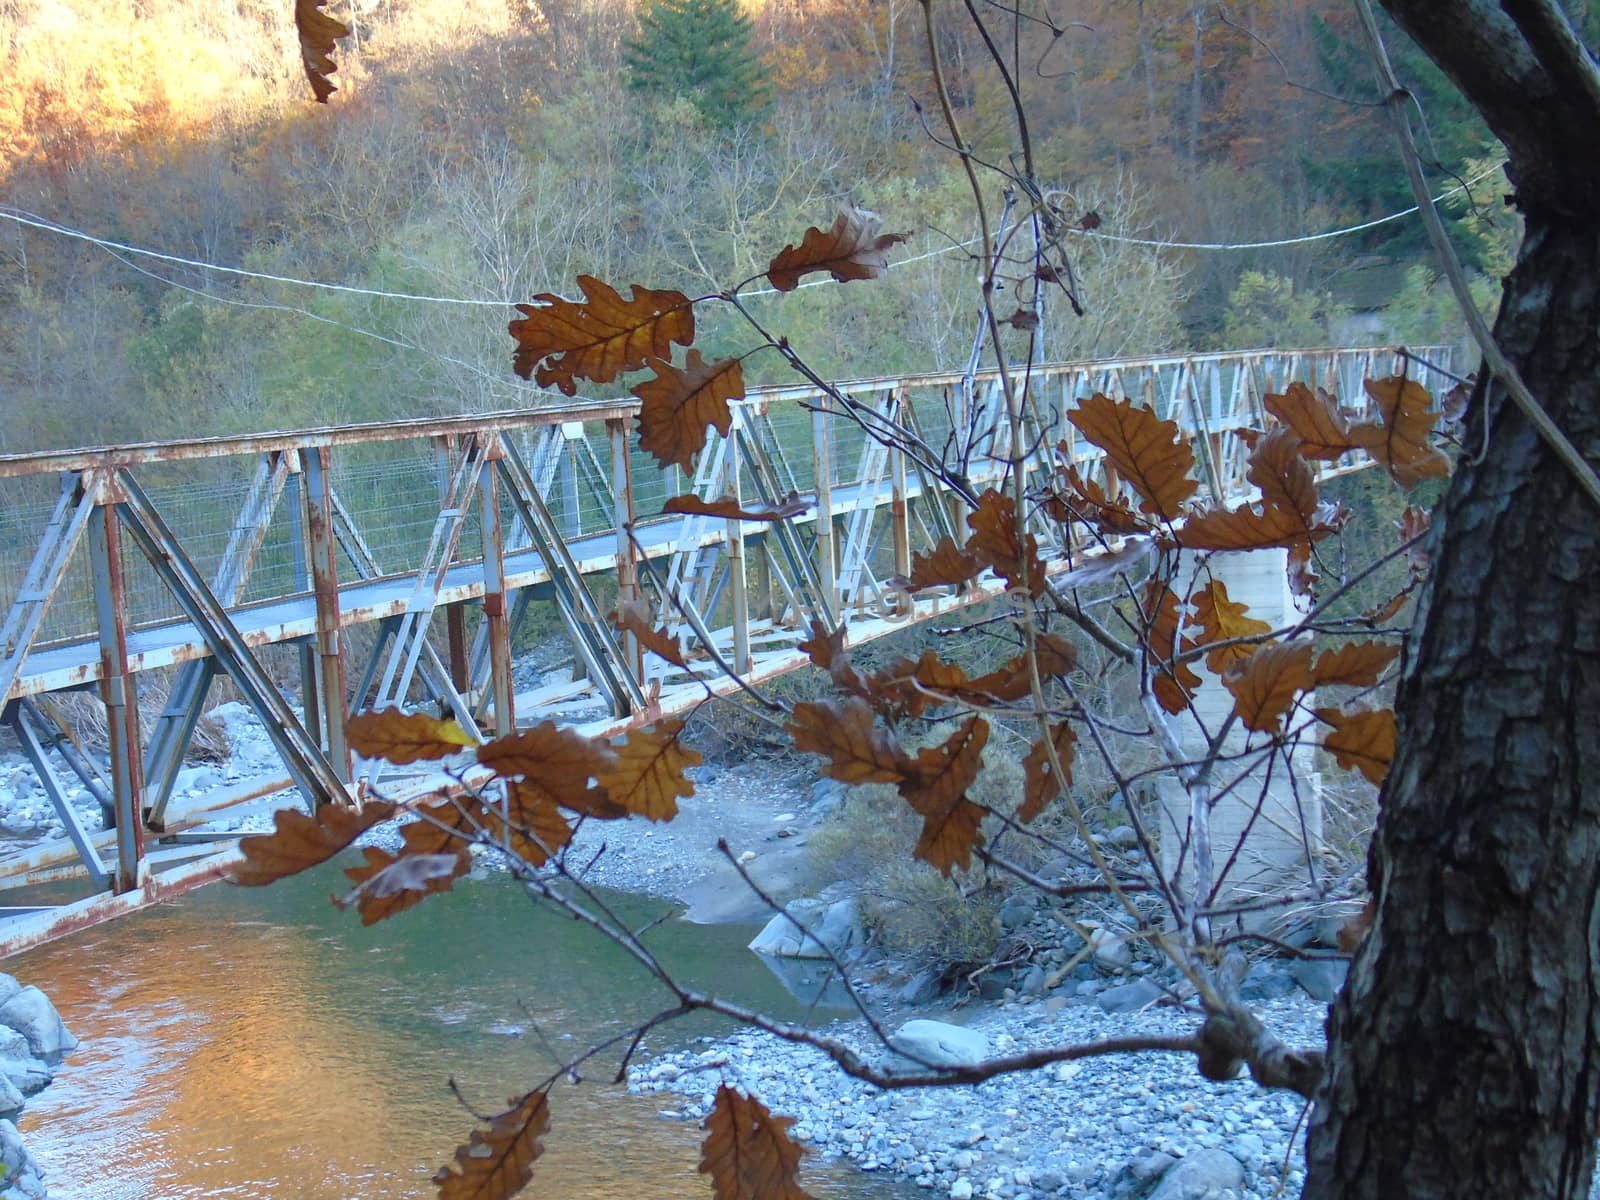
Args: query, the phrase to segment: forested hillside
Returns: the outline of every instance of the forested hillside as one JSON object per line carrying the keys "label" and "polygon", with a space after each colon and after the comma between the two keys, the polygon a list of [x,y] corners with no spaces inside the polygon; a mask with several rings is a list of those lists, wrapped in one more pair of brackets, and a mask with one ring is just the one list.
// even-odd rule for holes
{"label": "forested hillside", "polygon": [[[968,263],[955,245],[973,237],[958,164],[918,121],[929,99],[920,6],[907,0],[750,0],[719,77],[747,81],[737,90],[676,76],[659,34],[624,0],[340,0],[329,7],[355,31],[341,43],[331,103],[313,104],[301,72],[288,0],[5,0],[0,11],[0,210],[187,259],[362,289],[490,302],[454,305],[300,286],[136,256],[0,219],[0,451],[536,404],[548,398],[511,375],[506,303],[569,288],[576,273],[702,293],[758,273],[772,252],[847,199],[882,213],[889,228],[917,231],[882,288],[808,288],[784,300],[780,327],[822,374],[848,376],[953,366],[965,360],[973,333]],[[1244,0],[1230,5],[1118,1],[1059,5],[1058,26],[1031,25],[1015,45],[1041,177],[1055,180],[1069,214],[1098,213],[1100,235],[1224,243],[1289,237],[1383,216],[1410,203],[1343,0]],[[1429,292],[1420,229],[1406,220],[1342,238],[1250,252],[1194,252],[1083,237],[1079,264],[1086,315],[1047,313],[1050,357],[1161,351],[1233,341],[1321,342],[1341,308],[1387,306],[1394,335],[1432,337],[1447,320]],[[1423,87],[1441,189],[1494,163],[1495,147],[1463,106]],[[978,50],[970,30],[943,47],[958,107],[981,148],[995,100],[964,66]],[[1455,205],[1464,248],[1491,274],[1510,235],[1499,208]],[[1351,282],[1376,262],[1396,284],[1374,299]],[[780,377],[778,356],[755,356],[745,367],[755,381]],[[1404,69],[1425,83],[1437,77],[1413,54]],[[708,356],[735,329],[701,335]]]}

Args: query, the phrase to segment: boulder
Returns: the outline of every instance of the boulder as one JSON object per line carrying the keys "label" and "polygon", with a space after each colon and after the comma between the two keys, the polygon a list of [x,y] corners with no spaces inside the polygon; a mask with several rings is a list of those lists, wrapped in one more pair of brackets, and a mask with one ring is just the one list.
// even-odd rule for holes
{"label": "boulder", "polygon": [[812,936],[807,936],[796,922],[784,914],[776,914],[748,946],[752,951],[773,957],[824,958],[842,953],[848,947],[864,940],[855,899],[847,898],[833,903],[824,908],[816,901],[798,901],[789,906],[790,910],[811,929]]}
{"label": "boulder", "polygon": [[15,1124],[9,1119],[0,1119],[0,1167],[4,1167],[4,1176],[0,1183],[0,1200],[44,1200],[46,1193],[36,1165],[23,1144]]}
{"label": "boulder", "polygon": [[1141,1010],[1159,1000],[1164,994],[1161,988],[1150,979],[1140,979],[1131,983],[1107,988],[1096,997],[1096,1002],[1106,1011],[1112,1013],[1129,1013]]}
{"label": "boulder", "polygon": [[960,1067],[977,1065],[987,1057],[989,1052],[988,1040],[982,1033],[939,1021],[920,1019],[904,1023],[889,1039],[891,1047],[902,1055],[897,1066],[920,1070],[924,1065]]}
{"label": "boulder", "polygon": [[1097,928],[1090,931],[1090,944],[1093,948],[1093,958],[1100,964],[1107,967],[1124,969],[1132,964],[1133,956],[1125,940],[1108,929]]}
{"label": "boulder", "polygon": [[25,1102],[25,1098],[15,1084],[4,1076],[0,1074],[0,1117],[7,1118],[15,1118],[23,1109]]}
{"label": "boulder", "polygon": [[1149,1200],[1208,1200],[1240,1187],[1245,1179],[1242,1165],[1229,1154],[1219,1149],[1202,1149],[1191,1153],[1170,1168],[1150,1195]]}
{"label": "boulder", "polygon": [[[1312,998],[1324,1003],[1331,1003],[1345,983],[1349,965],[1346,959],[1298,959],[1287,968],[1295,980]],[[0,1008],[0,1018],[5,1011]]]}
{"label": "boulder", "polygon": [[25,1037],[32,1054],[49,1061],[78,1047],[78,1042],[66,1029],[56,1009],[42,991],[30,985],[19,990],[0,1006],[0,1024],[14,1029]]}

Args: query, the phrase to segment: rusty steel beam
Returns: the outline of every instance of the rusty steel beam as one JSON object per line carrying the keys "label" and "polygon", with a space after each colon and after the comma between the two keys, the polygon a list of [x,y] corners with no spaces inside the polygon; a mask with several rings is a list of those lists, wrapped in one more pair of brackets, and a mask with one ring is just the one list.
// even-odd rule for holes
{"label": "rusty steel beam", "polygon": [[116,833],[116,864],[111,886],[118,893],[131,891],[138,885],[143,851],[145,793],[136,678],[130,671],[127,646],[128,622],[118,506],[125,497],[118,480],[101,476],[93,481],[95,507],[89,517],[90,556],[99,634],[102,700],[105,707]]}

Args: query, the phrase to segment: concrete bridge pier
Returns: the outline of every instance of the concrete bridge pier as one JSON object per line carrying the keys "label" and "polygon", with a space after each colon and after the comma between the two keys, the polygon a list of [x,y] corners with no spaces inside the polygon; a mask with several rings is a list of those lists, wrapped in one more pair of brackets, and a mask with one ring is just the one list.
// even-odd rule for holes
{"label": "concrete bridge pier", "polygon": [[[1266,735],[1253,734],[1236,725],[1225,742],[1222,757],[1214,769],[1209,817],[1214,907],[1240,906],[1251,910],[1219,917],[1216,933],[1239,926],[1254,932],[1271,927],[1281,911],[1267,904],[1249,909],[1272,896],[1304,889],[1311,881],[1322,842],[1322,808],[1319,779],[1310,747],[1281,752],[1245,771],[1244,764],[1225,761],[1243,751],[1250,736],[1258,746]],[[1176,584],[1193,593],[1214,580],[1223,583],[1231,601],[1248,605],[1248,615],[1278,628],[1293,625],[1300,617],[1286,578],[1287,553],[1283,548],[1186,557]],[[1168,775],[1160,783],[1160,846],[1163,871],[1193,886],[1195,858],[1191,801],[1181,781]],[[1205,753],[1207,735],[1221,728],[1233,708],[1233,697],[1201,660],[1192,665],[1203,681],[1195,695],[1193,713],[1174,718],[1186,751],[1198,760]]]}

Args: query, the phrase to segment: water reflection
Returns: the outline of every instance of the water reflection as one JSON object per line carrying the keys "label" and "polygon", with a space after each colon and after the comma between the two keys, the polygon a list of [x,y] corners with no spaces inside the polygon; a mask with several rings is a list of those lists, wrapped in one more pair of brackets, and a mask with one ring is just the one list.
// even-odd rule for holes
{"label": "water reflection", "polygon": [[[609,1036],[669,1002],[664,992],[611,947],[572,922],[535,910],[506,878],[468,883],[370,931],[326,903],[333,873],[315,872],[271,889],[249,891],[219,886],[14,959],[6,969],[46,989],[84,1044],[22,1118],[24,1136],[46,1169],[54,1200],[184,1200],[201,1197],[344,1200],[432,1196],[429,1178],[474,1123],[448,1089],[453,1076],[468,1102],[486,1112],[550,1073],[554,1058]],[[621,1089],[560,1084],[551,1095],[552,1131],[530,1195],[659,1198],[708,1195],[708,1182],[695,1174],[700,1131],[656,1115],[667,1097],[631,1097]],[[743,948],[752,931],[667,921],[649,934],[651,947],[692,982],[784,1016],[803,1016],[805,1008]],[[887,1197],[911,1193],[841,1167],[810,1162],[806,1180],[820,1196]],[[614,897],[631,926],[642,926],[661,910],[651,901]],[[718,1028],[701,1018],[657,1035],[663,1047]],[[584,1072],[588,1079],[609,1082],[617,1059],[612,1053]]]}

